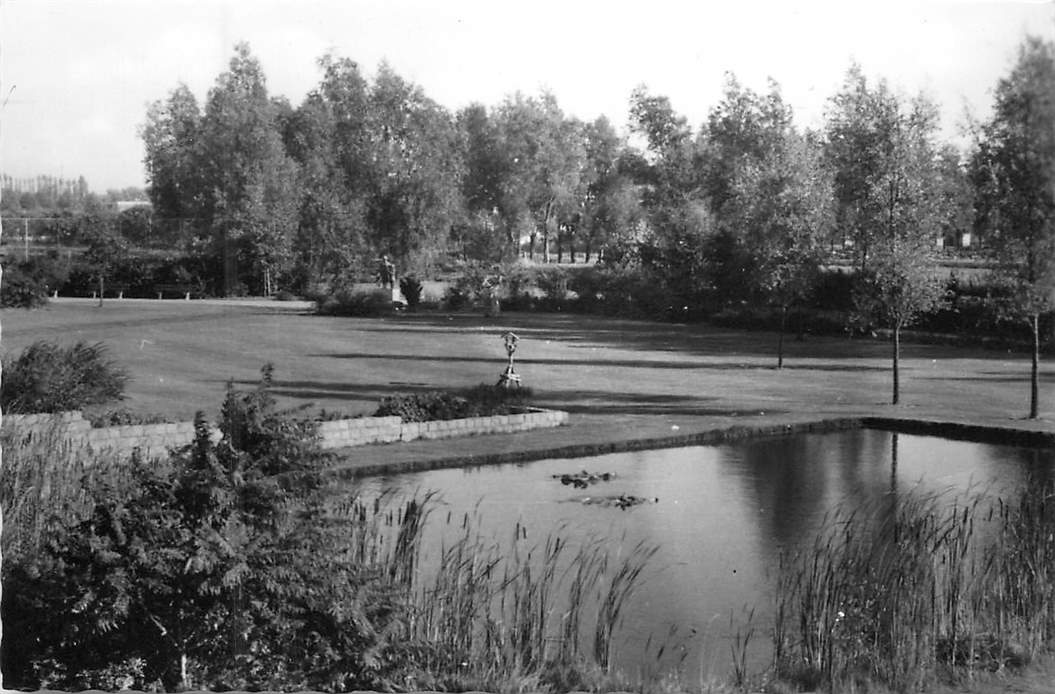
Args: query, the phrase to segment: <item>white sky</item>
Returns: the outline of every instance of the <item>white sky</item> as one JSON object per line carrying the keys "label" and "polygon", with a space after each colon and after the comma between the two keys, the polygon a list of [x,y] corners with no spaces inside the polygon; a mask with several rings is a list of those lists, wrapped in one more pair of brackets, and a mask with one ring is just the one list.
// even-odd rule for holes
{"label": "white sky", "polygon": [[801,126],[820,126],[826,100],[837,90],[852,59],[871,77],[882,76],[905,94],[924,90],[941,104],[945,137],[955,140],[968,112],[985,117],[996,80],[1008,72],[1025,33],[1055,36],[1055,5],[1049,0],[974,0],[868,1],[772,0],[715,2],[555,0],[179,0],[0,0],[0,91],[6,100],[0,115],[0,170],[13,175],[84,175],[93,190],[144,185],[141,142],[136,134],[149,102],[163,98],[182,80],[201,101],[229,60],[235,43],[245,39],[264,67],[271,93],[286,96],[295,106],[320,78],[314,61],[328,49],[357,61],[368,76],[384,58],[405,78],[421,85],[429,96],[452,110],[476,100],[490,106],[517,90],[532,94],[549,88],[566,112],[588,121],[603,113],[623,129],[631,89],[644,82],[652,93],[670,96],[674,107],[697,126],[720,97],[725,71],[733,71],[745,86],[764,91],[767,77],[777,79]]}

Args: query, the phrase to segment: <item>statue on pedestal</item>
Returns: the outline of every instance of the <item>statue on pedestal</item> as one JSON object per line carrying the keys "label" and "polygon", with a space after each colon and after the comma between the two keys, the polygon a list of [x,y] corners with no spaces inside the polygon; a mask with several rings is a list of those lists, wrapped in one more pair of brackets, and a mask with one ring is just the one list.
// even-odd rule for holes
{"label": "statue on pedestal", "polygon": [[482,290],[486,303],[485,316],[490,317],[497,317],[501,311],[500,295],[501,285],[504,279],[499,266],[495,266],[494,271],[483,279]]}
{"label": "statue on pedestal", "polygon": [[515,333],[510,331],[503,334],[502,337],[507,354],[508,362],[505,372],[501,375],[497,385],[508,388],[519,388],[522,384],[520,376],[515,372],[514,365],[514,356],[519,338]]}
{"label": "statue on pedestal", "polygon": [[392,289],[396,286],[395,268],[387,253],[378,260],[377,281],[380,286]]}

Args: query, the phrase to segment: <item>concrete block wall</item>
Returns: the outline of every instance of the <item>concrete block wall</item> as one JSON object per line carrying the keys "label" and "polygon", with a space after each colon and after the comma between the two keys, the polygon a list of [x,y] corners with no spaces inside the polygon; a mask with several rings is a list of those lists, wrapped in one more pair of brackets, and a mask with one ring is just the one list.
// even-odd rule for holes
{"label": "concrete block wall", "polygon": [[[120,454],[130,454],[137,448],[146,457],[164,456],[173,448],[181,447],[193,442],[195,433],[193,422],[180,422],[163,424],[119,426],[91,429],[84,438],[84,442],[95,452],[108,451]],[[211,433],[214,440],[218,440],[221,435],[218,428],[211,426]]]}
{"label": "concrete block wall", "polygon": [[386,442],[400,441],[402,421],[397,415],[388,417],[368,417],[320,422],[318,427],[321,448],[325,450]]}
{"label": "concrete block wall", "polygon": [[562,411],[533,409],[525,413],[416,423],[406,423],[402,425],[401,441],[410,441],[418,439],[438,439],[496,433],[507,433],[559,426],[567,422],[568,413]]}
{"label": "concrete block wall", "polygon": [[[559,426],[567,422],[568,414],[561,411],[533,409],[525,413],[418,423],[403,423],[399,417],[367,417],[319,422],[320,443],[324,450],[421,439],[438,439],[496,433],[504,433]],[[164,456],[170,449],[193,443],[195,426],[191,422],[94,428],[78,412],[49,415],[4,415],[3,427],[16,427],[21,436],[57,435],[74,445],[85,445],[95,452],[109,451],[122,455],[131,454],[136,448],[147,457]],[[212,435],[217,441],[221,434],[216,427],[211,428]]]}
{"label": "concrete block wall", "polygon": [[82,435],[88,432],[91,428],[90,422],[84,419],[80,411],[49,414],[2,414],[2,424],[4,428],[13,427],[20,435],[27,436],[46,434],[50,432],[61,433],[68,435]]}

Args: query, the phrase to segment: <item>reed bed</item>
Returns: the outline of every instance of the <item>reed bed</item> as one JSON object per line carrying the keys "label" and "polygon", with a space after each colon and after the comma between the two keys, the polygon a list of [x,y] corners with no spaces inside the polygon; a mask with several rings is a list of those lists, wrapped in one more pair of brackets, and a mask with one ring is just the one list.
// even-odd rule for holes
{"label": "reed bed", "polygon": [[1053,643],[1055,625],[1055,482],[1029,485],[1014,499],[995,498],[979,490],[956,498],[934,494],[891,495],[874,506],[853,511],[838,509],[831,514],[811,549],[782,558],[776,594],[773,639],[776,676],[807,686],[838,690],[859,681],[878,682],[898,691],[925,689],[940,680],[959,679],[1024,664]]}
{"label": "reed bed", "polygon": [[[517,522],[506,537],[495,537],[473,513],[437,518],[435,494],[423,492],[406,499],[387,493],[369,499],[337,486],[325,521],[341,528],[343,557],[376,576],[376,586],[398,605],[397,616],[388,627],[387,678],[376,683],[385,690],[490,691],[562,691],[604,688],[603,682],[626,684],[613,669],[613,654],[624,612],[658,547],[604,538],[580,539],[568,528],[560,528],[540,540],[529,540],[527,528]],[[431,547],[425,545],[438,536],[444,538]]]}
{"label": "reed bed", "polygon": [[0,469],[0,507],[4,521],[0,549],[7,560],[15,561],[18,557],[33,553],[48,536],[50,529],[60,525],[69,525],[86,517],[94,504],[93,489],[95,483],[106,479],[118,482],[129,472],[126,462],[71,441],[63,424],[55,424],[23,430],[11,426],[0,428],[0,448],[3,454]]}
{"label": "reed bed", "polygon": [[614,678],[612,655],[624,610],[658,548],[642,543],[628,547],[624,541],[601,538],[576,538],[570,528],[559,528],[539,541],[528,540],[527,528],[517,523],[506,541],[484,533],[473,513],[446,520],[445,537],[434,568],[430,567],[412,587],[403,638],[413,652],[413,676],[416,687],[448,690],[470,688],[494,691],[582,689]]}

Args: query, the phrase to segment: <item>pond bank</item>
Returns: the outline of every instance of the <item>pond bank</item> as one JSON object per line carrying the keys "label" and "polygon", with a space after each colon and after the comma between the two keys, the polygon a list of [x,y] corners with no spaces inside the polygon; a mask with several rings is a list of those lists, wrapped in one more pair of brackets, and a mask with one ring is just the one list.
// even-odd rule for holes
{"label": "pond bank", "polygon": [[340,461],[332,468],[335,475],[347,479],[382,474],[394,474],[448,468],[525,462],[542,459],[577,458],[632,451],[702,445],[716,445],[751,438],[863,428],[876,428],[904,433],[1024,447],[1055,447],[1055,432],[1048,422],[1021,420],[1012,424],[882,416],[769,416],[759,413],[730,417],[685,417],[669,418],[624,416],[620,418],[573,415],[558,429],[452,440],[409,442],[397,447],[369,447],[337,450]]}

